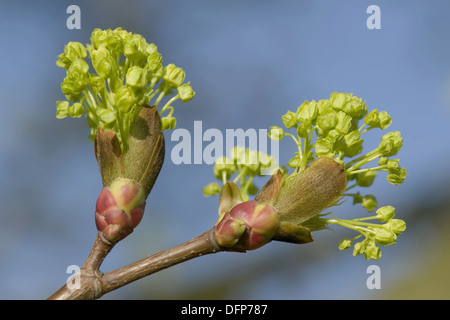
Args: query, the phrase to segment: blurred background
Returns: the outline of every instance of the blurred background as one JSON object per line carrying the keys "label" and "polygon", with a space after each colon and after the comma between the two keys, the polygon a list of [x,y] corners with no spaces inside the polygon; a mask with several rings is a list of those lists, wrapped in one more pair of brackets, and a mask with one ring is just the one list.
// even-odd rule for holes
{"label": "blurred background", "polygon": [[[389,130],[400,130],[405,143],[398,156],[409,175],[402,186],[390,186],[382,173],[369,192],[376,195],[380,205],[394,205],[399,218],[406,220],[408,229],[400,236],[396,245],[382,248],[383,256],[379,261],[369,261],[337,249],[339,241],[355,234],[339,227],[313,234],[315,242],[302,246],[276,242],[249,253],[221,253],[192,260],[141,280],[106,295],[101,299],[450,299],[450,171],[448,167],[450,152],[450,27],[448,1],[376,1],[353,0],[291,1],[198,0],[190,1],[76,1],[81,10],[81,30],[69,30],[66,26],[68,1],[23,1],[3,0],[0,4],[0,82],[1,110],[0,126],[0,299],[45,299],[60,287],[70,275],[65,272],[69,265],[82,265],[89,252],[96,233],[94,221],[95,201],[102,187],[92,143],[87,139],[89,131],[83,119],[55,119],[55,101],[64,99],[59,87],[66,73],[54,63],[68,41],[88,43],[92,29],[120,27],[143,36],[157,45],[165,64],[174,63],[183,68],[197,95],[187,104],[175,103],[177,126],[193,132],[193,121],[203,121],[203,129],[265,129],[273,125],[282,125],[281,116],[288,110],[295,110],[305,100],[327,99],[332,91],[350,92],[363,98],[370,109],[387,110],[394,120]],[[166,131],[166,161],[148,201],[144,219],[132,235],[115,247],[100,269],[105,273],[190,239],[210,228],[217,219],[217,197],[204,198],[201,188],[214,180],[212,165],[176,165],[171,162],[170,153],[177,142],[170,140],[170,132]],[[366,7],[377,4],[381,10],[381,30],[368,30]],[[369,290],[366,285],[369,265],[378,265],[381,271],[381,289]],[[363,208],[347,203],[333,211],[341,218],[367,214]],[[295,151],[292,142],[283,140],[280,144],[280,163],[288,161]],[[376,147],[383,133],[375,130],[366,135],[366,151]],[[266,179],[256,180],[261,187]]]}

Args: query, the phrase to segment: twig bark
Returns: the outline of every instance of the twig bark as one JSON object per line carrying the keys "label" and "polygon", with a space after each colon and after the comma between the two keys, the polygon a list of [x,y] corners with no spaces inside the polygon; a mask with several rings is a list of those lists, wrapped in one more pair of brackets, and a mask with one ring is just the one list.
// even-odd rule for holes
{"label": "twig bark", "polygon": [[115,246],[109,242],[101,237],[99,233],[98,233],[93,245],[92,249],[84,264],[82,268],[95,271],[99,270],[100,266],[107,255],[112,249]]}
{"label": "twig bark", "polygon": [[100,265],[113,246],[113,245],[105,243],[98,235],[95,241],[92,250],[80,272],[80,286],[76,289],[71,288],[66,284],[47,299],[52,300],[73,300],[96,299],[107,293],[139,279],[191,259],[204,255],[218,252],[223,250],[216,243],[213,233],[215,229],[210,229],[202,234],[186,242],[143,259],[122,268],[102,274],[99,270]]}

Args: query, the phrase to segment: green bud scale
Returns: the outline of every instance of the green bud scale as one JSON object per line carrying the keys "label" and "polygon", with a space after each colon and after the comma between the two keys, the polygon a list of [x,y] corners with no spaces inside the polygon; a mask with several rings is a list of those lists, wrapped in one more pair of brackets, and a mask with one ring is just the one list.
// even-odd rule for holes
{"label": "green bud scale", "polygon": [[287,178],[283,183],[273,204],[280,214],[281,220],[297,224],[300,224],[316,216],[325,209],[335,204],[345,191],[347,184],[347,179],[343,165],[330,158],[325,157],[317,159],[302,172]]}

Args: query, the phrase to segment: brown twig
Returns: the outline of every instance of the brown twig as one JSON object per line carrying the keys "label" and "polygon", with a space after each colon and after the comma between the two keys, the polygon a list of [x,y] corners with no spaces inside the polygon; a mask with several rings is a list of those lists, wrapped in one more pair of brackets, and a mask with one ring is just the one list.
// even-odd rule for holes
{"label": "brown twig", "polygon": [[97,271],[100,267],[107,254],[111,251],[115,244],[112,244],[108,241],[101,237],[100,233],[98,233],[93,245],[92,249],[84,264],[82,268],[85,269]]}
{"label": "brown twig", "polygon": [[213,235],[214,229],[211,229],[196,237],[186,242],[143,259],[122,268],[102,274],[99,270],[100,265],[113,246],[113,245],[105,243],[98,235],[95,241],[92,250],[87,259],[84,265],[80,270],[80,286],[74,290],[67,283],[47,299],[52,300],[73,300],[96,299],[107,293],[117,289],[127,284],[185,261],[204,255],[218,252],[223,250],[216,243]]}

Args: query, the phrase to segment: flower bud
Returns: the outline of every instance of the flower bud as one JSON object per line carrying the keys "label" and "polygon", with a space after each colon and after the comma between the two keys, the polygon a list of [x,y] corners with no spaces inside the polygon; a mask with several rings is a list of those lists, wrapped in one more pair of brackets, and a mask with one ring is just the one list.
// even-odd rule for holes
{"label": "flower bud", "polygon": [[403,143],[403,141],[399,131],[396,131],[388,133],[382,137],[382,140],[378,147],[380,152],[383,156],[392,156],[396,154],[401,148]]}
{"label": "flower bud", "polygon": [[169,116],[161,118],[161,130],[163,131],[171,129],[174,129],[176,126],[176,118],[171,116]]}
{"label": "flower bud", "polygon": [[397,185],[403,183],[407,175],[406,169],[400,167],[394,170],[388,170],[389,173],[386,178],[387,178],[388,182],[394,185]]}
{"label": "flower bud", "polygon": [[203,194],[206,196],[210,196],[219,194],[221,189],[218,183],[214,182],[212,182],[203,188]]}
{"label": "flower bud", "polygon": [[80,98],[88,83],[88,75],[89,65],[82,59],[77,59],[72,62],[66,73],[66,77],[61,85],[61,90],[68,100],[72,101],[76,101]]}
{"label": "flower bud", "polygon": [[377,177],[377,173],[374,171],[367,171],[365,172],[364,172],[357,174],[356,178],[357,182],[357,185],[363,187],[370,187],[373,183],[376,177]]}
{"label": "flower bud", "polygon": [[369,126],[372,127],[378,127],[380,123],[380,121],[378,111],[377,109],[373,109],[375,110],[371,110],[364,118],[364,123]]}
{"label": "flower bud", "polygon": [[302,167],[301,166],[302,163],[300,157],[298,156],[296,156],[294,157],[288,161],[287,166],[294,168]]}
{"label": "flower bud", "polygon": [[223,218],[221,222],[217,227],[215,231],[215,239],[218,245],[226,248],[230,248],[236,245],[245,231],[246,227],[245,223],[242,219],[230,217],[232,216],[228,213],[226,213]]}
{"label": "flower bud", "polygon": [[307,123],[300,123],[297,128],[297,133],[298,137],[305,138],[307,137],[310,131],[309,124]]}
{"label": "flower bud", "polygon": [[362,99],[352,95],[351,93],[343,93],[333,92],[330,96],[330,100],[334,109],[343,111],[352,117],[357,119],[361,119],[365,116],[367,112],[367,108],[365,104]]}
{"label": "flower bud", "polygon": [[189,83],[188,84],[184,84],[178,87],[177,89],[180,96],[180,98],[182,101],[183,102],[187,102],[191,100],[195,95],[195,93]]}
{"label": "flower bud", "polygon": [[398,219],[391,219],[384,225],[388,228],[393,231],[396,235],[400,235],[406,228],[406,224],[404,220]]}
{"label": "flower bud", "polygon": [[364,253],[366,248],[366,242],[364,241],[360,241],[362,242],[359,242],[354,245],[353,256],[357,256]]}
{"label": "flower bud", "polygon": [[239,251],[243,251],[256,249],[270,242],[276,234],[280,223],[277,210],[268,204],[259,203],[255,200],[251,200],[237,205],[229,212],[226,213],[215,229],[215,238],[218,244],[222,246],[231,248],[231,250]]}
{"label": "flower bud", "polygon": [[175,88],[179,87],[184,80],[185,79],[185,75],[184,71],[180,68],[173,64],[168,64],[164,69],[163,79],[168,86],[169,84],[169,87],[173,87]]}
{"label": "flower bud", "polygon": [[84,108],[81,103],[74,103],[70,108],[69,106],[68,112],[69,110],[69,115],[73,118],[79,118],[83,115],[84,111]]}
{"label": "flower bud", "polygon": [[135,103],[136,102],[136,98],[133,91],[128,87],[124,86],[122,86],[116,91],[115,96],[115,105],[121,112],[125,113],[129,112]]}
{"label": "flower bud", "polygon": [[383,130],[389,127],[392,122],[392,118],[391,117],[386,111],[383,111],[379,113],[380,127]]}
{"label": "flower bud", "polygon": [[297,109],[297,119],[299,122],[306,123],[310,123],[317,117],[318,111],[317,103],[314,100],[310,102],[306,101]]}
{"label": "flower bud", "polygon": [[282,120],[285,126],[289,129],[297,125],[297,114],[291,111],[288,111],[287,113],[282,116]]}
{"label": "flower bud", "polygon": [[358,130],[354,130],[344,136],[343,139],[343,143],[344,147],[343,149],[345,156],[350,157],[352,157],[358,154],[362,151],[362,145],[364,141],[363,139],[360,139],[360,134]]}
{"label": "flower bud", "polygon": [[111,129],[114,124],[116,120],[116,113],[108,109],[100,109],[97,114],[99,119],[100,119],[100,123],[104,129]]}
{"label": "flower bud", "polygon": [[382,228],[378,228],[376,231],[374,238],[375,242],[376,242],[381,245],[385,246],[393,244],[396,242],[397,236],[393,231]]}
{"label": "flower bud", "polygon": [[320,129],[324,131],[327,131],[332,129],[336,126],[337,122],[337,113],[333,111],[332,111],[327,112],[327,113],[319,115],[317,123]]}
{"label": "flower bud", "polygon": [[334,147],[334,143],[328,139],[326,138],[322,138],[317,140],[314,146],[316,155],[319,157],[323,157],[327,156],[330,157],[334,156],[335,152]]}
{"label": "flower bud", "polygon": [[337,124],[335,128],[336,130],[342,134],[347,134],[351,127],[352,123],[352,117],[348,115],[344,112],[343,111],[339,111],[337,114]]}
{"label": "flower bud", "polygon": [[216,159],[214,165],[214,175],[219,179],[223,179],[224,176],[226,178],[224,179],[229,179],[231,176],[237,169],[235,165],[232,160],[224,156],[223,156]]}
{"label": "flower bud", "polygon": [[97,49],[91,51],[91,59],[93,66],[96,71],[98,75],[104,78],[108,77],[111,72],[113,64],[111,53],[105,46],[101,46]]}
{"label": "flower bud", "polygon": [[146,70],[138,66],[133,66],[128,69],[126,77],[126,84],[130,86],[138,88],[142,88],[146,86],[147,82]]}
{"label": "flower bud", "polygon": [[97,200],[96,207],[95,220],[98,231],[102,238],[112,243],[121,240],[131,233],[141,220],[143,216],[145,207],[145,196],[143,187],[134,180],[128,179],[118,178],[108,187],[104,187]]}
{"label": "flower bud", "polygon": [[342,239],[339,245],[339,250],[345,250],[351,247],[351,240],[347,239],[343,239],[343,241]]}
{"label": "flower bud", "polygon": [[373,195],[367,195],[363,197],[362,198],[361,204],[368,212],[372,212],[378,205],[378,203],[376,199]]}
{"label": "flower bud", "polygon": [[387,164],[390,160],[385,156],[381,156],[378,161],[378,165],[382,166],[387,165]]}
{"label": "flower bud", "polygon": [[154,73],[160,69],[162,69],[162,57],[160,53],[156,51],[154,51],[149,55],[147,59],[148,69],[153,73]]}
{"label": "flower bud", "polygon": [[268,134],[269,138],[273,140],[277,140],[277,141],[281,140],[284,136],[285,135],[283,129],[280,127],[276,126],[272,126],[270,127],[270,131]]}
{"label": "flower bud", "polygon": [[374,260],[378,260],[382,256],[380,248],[375,245],[376,244],[372,244],[367,246],[364,252],[365,259],[367,260],[371,259]]}
{"label": "flower bud", "polygon": [[375,212],[377,213],[377,217],[381,222],[385,222],[390,220],[391,219],[395,216],[395,208],[391,206],[385,206],[380,208]]}
{"label": "flower bud", "polygon": [[57,101],[56,104],[57,111],[56,114],[56,118],[61,119],[62,119],[68,116],[69,114],[69,110],[70,106],[68,101]]}
{"label": "flower bud", "polygon": [[71,63],[77,59],[82,59],[86,58],[87,54],[87,51],[84,45],[78,42],[70,42],[65,46],[64,51],[65,52],[59,55],[58,56],[58,61],[56,62],[57,66],[67,69],[70,67]]}

